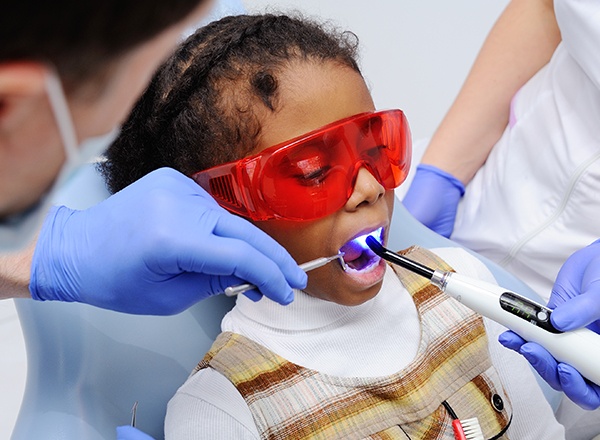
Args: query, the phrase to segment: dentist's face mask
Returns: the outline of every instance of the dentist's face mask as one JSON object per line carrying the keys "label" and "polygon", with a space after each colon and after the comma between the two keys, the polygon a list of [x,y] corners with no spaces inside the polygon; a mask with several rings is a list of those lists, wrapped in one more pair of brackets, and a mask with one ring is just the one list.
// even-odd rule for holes
{"label": "dentist's face mask", "polygon": [[64,91],[57,73],[53,69],[49,69],[46,78],[46,89],[53,114],[57,125],[64,150],[66,159],[55,181],[40,201],[26,211],[8,218],[0,220],[0,252],[17,251],[27,246],[35,236],[45,217],[58,190],[69,178],[75,170],[103,152],[117,136],[118,130],[116,129],[105,135],[88,139],[83,142],[80,149],[77,141],[75,129]]}

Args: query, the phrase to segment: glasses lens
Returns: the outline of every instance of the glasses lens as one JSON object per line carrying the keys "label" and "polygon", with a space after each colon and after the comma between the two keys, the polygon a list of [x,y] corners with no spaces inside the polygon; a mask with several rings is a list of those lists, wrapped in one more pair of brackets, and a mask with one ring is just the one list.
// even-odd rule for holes
{"label": "glasses lens", "polygon": [[360,130],[360,140],[357,144],[361,160],[384,188],[391,190],[400,185],[406,178],[410,167],[411,147],[410,135],[404,115],[399,111],[390,111],[373,116],[364,122]]}
{"label": "glasses lens", "polygon": [[290,145],[275,152],[268,160],[263,169],[261,188],[262,197],[277,217],[293,220],[311,220],[331,214],[341,208],[352,194],[355,176],[359,166],[366,166],[379,182],[388,190],[397,187],[406,177],[409,168],[410,144],[406,122],[401,111],[390,111],[358,118],[333,127]]}
{"label": "glasses lens", "polygon": [[347,171],[352,159],[344,152],[343,139],[338,136],[320,136],[315,138],[276,152],[269,160],[263,171],[261,184],[262,196],[276,216],[292,220],[308,220],[322,217],[336,211],[346,202]]}

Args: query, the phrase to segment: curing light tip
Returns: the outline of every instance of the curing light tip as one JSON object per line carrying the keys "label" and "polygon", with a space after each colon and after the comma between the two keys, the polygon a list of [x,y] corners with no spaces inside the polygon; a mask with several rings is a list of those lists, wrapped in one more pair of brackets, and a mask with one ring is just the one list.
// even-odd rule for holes
{"label": "curing light tip", "polygon": [[363,249],[367,249],[372,247],[368,245],[368,240],[373,240],[379,243],[382,238],[383,227],[377,229],[354,239],[353,242],[359,244]]}

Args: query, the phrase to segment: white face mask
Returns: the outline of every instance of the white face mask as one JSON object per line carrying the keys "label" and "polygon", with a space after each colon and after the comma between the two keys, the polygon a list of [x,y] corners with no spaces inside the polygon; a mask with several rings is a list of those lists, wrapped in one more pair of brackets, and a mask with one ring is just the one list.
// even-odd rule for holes
{"label": "white face mask", "polygon": [[79,167],[99,155],[109,146],[119,133],[119,129],[114,129],[109,134],[87,139],[78,147],[75,129],[64,91],[57,73],[51,68],[46,77],[46,89],[51,107],[54,115],[65,152],[66,159],[57,177],[51,187],[37,204],[22,213],[0,221],[0,252],[17,251],[27,246],[35,236],[57,192]]}

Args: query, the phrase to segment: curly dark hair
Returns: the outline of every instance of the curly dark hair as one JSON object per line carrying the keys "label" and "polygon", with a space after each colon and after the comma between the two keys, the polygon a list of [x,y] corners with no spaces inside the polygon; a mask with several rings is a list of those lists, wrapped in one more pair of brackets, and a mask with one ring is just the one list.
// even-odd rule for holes
{"label": "curly dark hair", "polygon": [[279,72],[293,60],[307,60],[321,62],[337,62],[360,73],[356,58],[358,38],[350,32],[342,32],[303,18],[284,15],[265,14],[232,16],[223,18],[200,29],[186,40],[173,56],[159,69],[145,92],[135,106],[120,135],[107,151],[106,160],[98,166],[111,192],[116,192],[154,170],[163,167],[171,167],[189,176],[195,172],[244,157],[256,147],[257,139],[261,131],[260,114],[277,111],[278,102]]}

